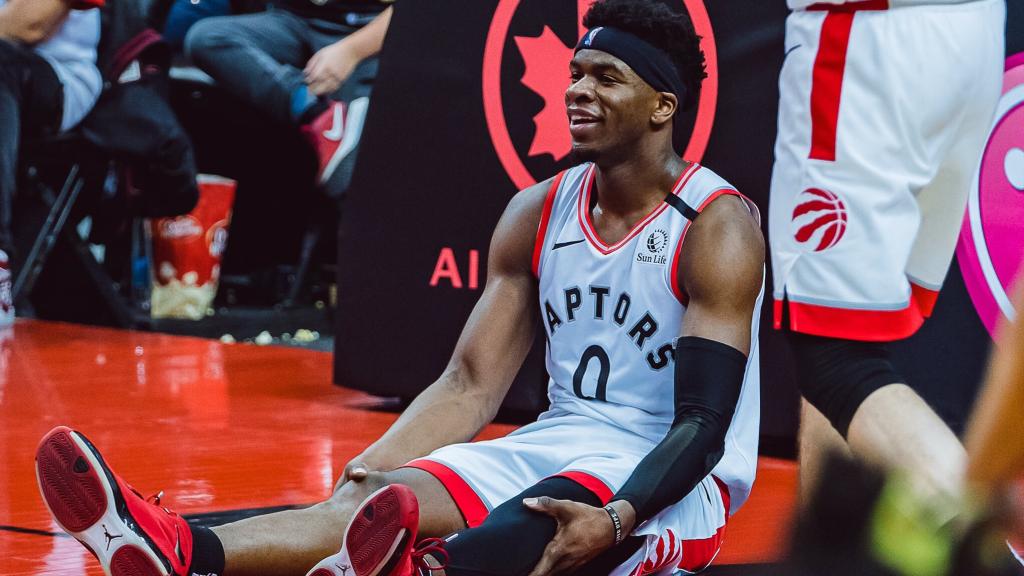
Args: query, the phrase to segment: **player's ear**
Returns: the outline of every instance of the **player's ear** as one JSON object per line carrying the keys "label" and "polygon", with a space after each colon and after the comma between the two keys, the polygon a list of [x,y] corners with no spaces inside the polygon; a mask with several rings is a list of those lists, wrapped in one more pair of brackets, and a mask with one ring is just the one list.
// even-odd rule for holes
{"label": "player's ear", "polygon": [[671,122],[674,115],[678,110],[678,100],[675,94],[667,92],[657,92],[658,99],[651,116],[651,121],[654,125],[659,126]]}

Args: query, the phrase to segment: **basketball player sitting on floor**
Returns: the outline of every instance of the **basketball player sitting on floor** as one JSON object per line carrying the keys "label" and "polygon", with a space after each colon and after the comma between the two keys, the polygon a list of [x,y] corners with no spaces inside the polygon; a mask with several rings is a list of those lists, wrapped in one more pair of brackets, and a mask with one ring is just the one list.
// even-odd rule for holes
{"label": "basketball player sitting on floor", "polygon": [[[548,574],[579,570],[589,574],[655,574],[703,570],[717,553],[726,521],[747,499],[755,474],[759,417],[757,321],[763,283],[764,245],[754,206],[712,171],[679,158],[679,117],[696,103],[704,73],[704,58],[690,20],[653,0],[605,0],[595,3],[583,22],[589,29],[575,50],[566,101],[574,150],[581,164],[515,195],[498,224],[490,247],[488,282],[444,373],[413,402],[386,434],[352,461],[330,499],[310,508],[265,515],[210,529],[188,525],[179,515],[145,501],[106,466],[97,450],[79,433],[61,426],[42,439],[36,462],[43,498],[60,525],[90,548],[110,574],[238,574],[391,575]],[[498,440],[466,444],[492,419],[530,347],[538,319],[547,333],[550,409],[536,421]],[[103,527],[125,534],[107,549]]]}

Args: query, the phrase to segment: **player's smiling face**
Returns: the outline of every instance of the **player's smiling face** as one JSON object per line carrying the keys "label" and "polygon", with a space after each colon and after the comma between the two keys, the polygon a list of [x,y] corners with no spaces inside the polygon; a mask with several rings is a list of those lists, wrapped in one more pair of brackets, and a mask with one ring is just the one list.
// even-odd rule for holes
{"label": "player's smiling face", "polygon": [[651,114],[658,101],[658,93],[621,60],[605,52],[583,48],[570,61],[570,84],[565,94],[568,119],[574,153],[582,160],[594,160],[612,151],[625,149],[650,131]]}

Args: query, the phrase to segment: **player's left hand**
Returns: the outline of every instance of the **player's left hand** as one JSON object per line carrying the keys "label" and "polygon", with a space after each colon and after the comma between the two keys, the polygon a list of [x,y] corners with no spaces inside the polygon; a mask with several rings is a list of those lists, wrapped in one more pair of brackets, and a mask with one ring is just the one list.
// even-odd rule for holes
{"label": "player's left hand", "polygon": [[549,515],[557,521],[557,531],[530,576],[554,575],[573,572],[600,554],[614,545],[614,527],[608,513],[601,508],[566,500],[560,500],[546,497],[524,499],[523,504],[533,511]]}
{"label": "player's left hand", "polygon": [[304,77],[310,91],[317,96],[324,96],[335,92],[351,74],[360,61],[351,49],[349,45],[342,40],[329,45],[316,52],[308,62],[304,70]]}

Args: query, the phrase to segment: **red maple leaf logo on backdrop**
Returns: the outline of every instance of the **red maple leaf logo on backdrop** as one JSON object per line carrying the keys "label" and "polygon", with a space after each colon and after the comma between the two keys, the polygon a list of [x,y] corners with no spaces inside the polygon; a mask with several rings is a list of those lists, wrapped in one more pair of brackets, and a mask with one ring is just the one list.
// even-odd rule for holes
{"label": "red maple leaf logo on backdrop", "polygon": [[522,80],[523,85],[537,93],[544,100],[544,107],[533,118],[536,127],[535,136],[528,152],[529,157],[546,153],[551,154],[555,161],[562,160],[571,150],[571,140],[565,108],[565,92],[568,80],[568,64],[573,55],[573,48],[566,46],[550,28],[545,26],[539,37],[514,37],[525,64],[525,70]]}

